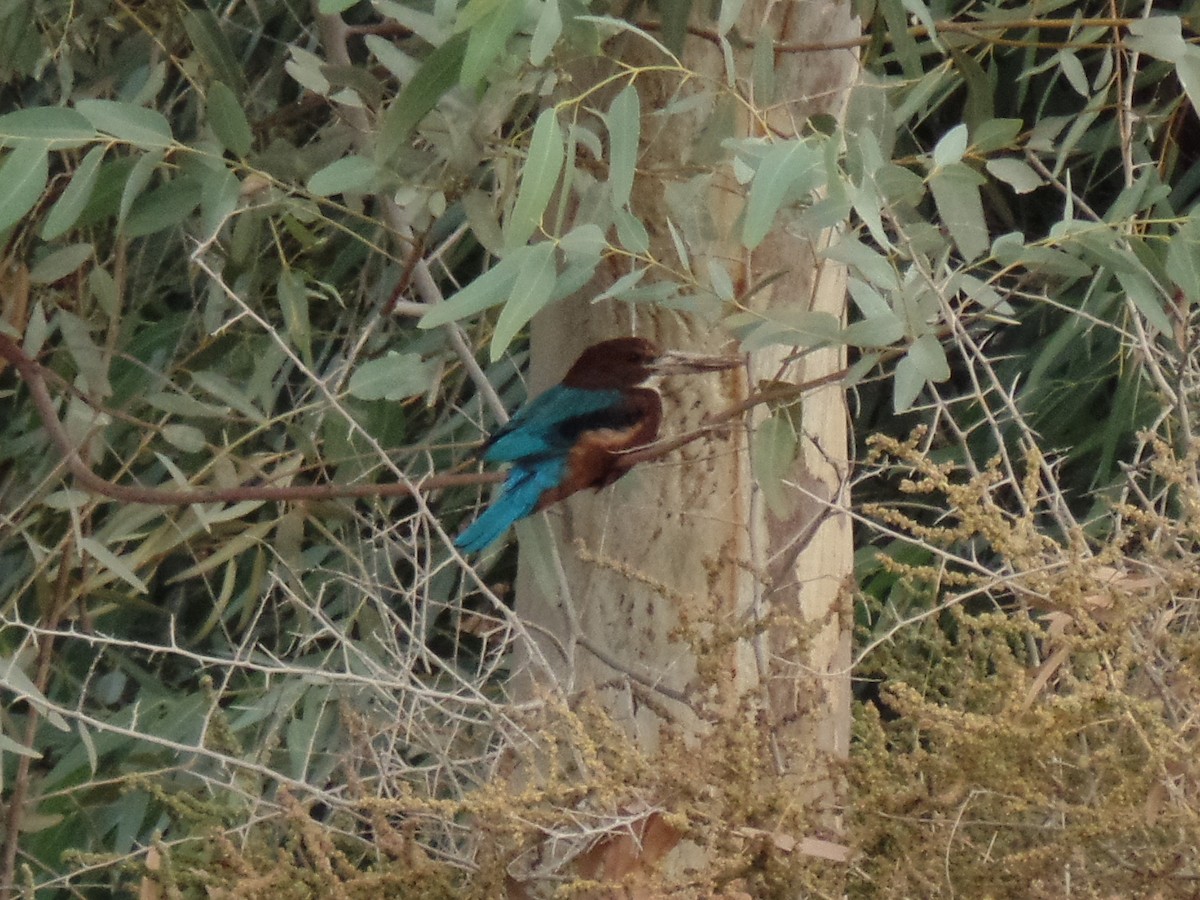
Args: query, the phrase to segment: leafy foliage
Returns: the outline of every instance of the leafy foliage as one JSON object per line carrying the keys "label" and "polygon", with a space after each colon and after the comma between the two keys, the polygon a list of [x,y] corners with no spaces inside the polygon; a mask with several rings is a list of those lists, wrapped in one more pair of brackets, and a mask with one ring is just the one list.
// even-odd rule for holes
{"label": "leafy foliage", "polygon": [[[778,748],[735,716],[713,730],[710,755],[669,744],[655,761],[638,758],[595,710],[548,705],[539,719],[507,701],[512,645],[534,646],[503,595],[451,551],[446,534],[478,494],[345,500],[341,488],[416,480],[459,463],[484,422],[521,395],[513,368],[528,321],[606,268],[620,274],[602,296],[719,321],[746,349],[851,347],[860,434],[888,432],[861,470],[859,672],[882,683],[859,707],[853,827],[863,895],[897,884],[914,894],[995,889],[997,875],[1050,895],[1070,876],[1096,890],[1134,889],[1127,861],[1165,892],[1194,873],[1171,864],[1196,843],[1187,703],[1193,692],[1195,305],[1200,299],[1193,141],[1198,54],[1173,14],[1114,23],[1110,6],[1077,3],[1053,21],[1022,9],[928,9],[918,2],[864,3],[864,75],[841,124],[814,118],[790,134],[734,135],[739,115],[765,124],[786,49],[737,31],[741,3],[720,3],[713,23],[681,4],[660,4],[661,32],[570,3],[318,4],[322,15],[276,0],[196,8],[42,0],[0,10],[4,329],[53,373],[59,415],[86,465],[115,482],[148,486],[328,485],[326,500],[286,504],[250,499],[168,506],[121,504],[62,478],[62,459],[15,379],[0,433],[0,764],[9,813],[4,874],[49,893],[155,884],[192,892],[463,896],[496,896],[513,872],[549,884],[574,857],[543,858],[545,834],[574,847],[653,821],[710,849],[717,883],[777,897],[830,882],[828,867],[795,848],[817,812],[792,806],[766,773]],[[697,254],[718,229],[749,254],[773,233],[811,234],[838,227],[825,258],[850,267],[851,322],[795,306],[753,310],[732,265]],[[644,222],[638,200],[640,147],[701,109],[706,126],[667,190],[668,222]],[[770,509],[781,517],[797,497],[785,477],[803,432],[802,414],[782,401],[756,433],[752,457]],[[748,71],[719,80],[689,67],[688,40],[751,51]],[[688,634],[704,665],[746,633],[724,621],[693,621]],[[702,201],[719,177],[746,190],[737,222],[716,223]],[[567,76],[580,58],[604,67],[597,87],[576,90]],[[653,48],[654,67],[624,63],[614,36]],[[544,781],[520,789],[513,758],[546,760]],[[672,82],[666,104],[651,108],[646,83]],[[636,799],[677,797],[674,819]],[[674,255],[656,254],[650,235],[666,232]]]}

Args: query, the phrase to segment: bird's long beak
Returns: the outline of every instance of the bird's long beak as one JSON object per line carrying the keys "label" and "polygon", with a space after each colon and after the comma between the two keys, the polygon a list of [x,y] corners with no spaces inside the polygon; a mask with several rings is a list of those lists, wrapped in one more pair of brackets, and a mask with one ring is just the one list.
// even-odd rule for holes
{"label": "bird's long beak", "polygon": [[678,351],[663,351],[651,365],[653,372],[659,375],[673,375],[728,370],[741,366],[744,361],[741,357],[697,354]]}

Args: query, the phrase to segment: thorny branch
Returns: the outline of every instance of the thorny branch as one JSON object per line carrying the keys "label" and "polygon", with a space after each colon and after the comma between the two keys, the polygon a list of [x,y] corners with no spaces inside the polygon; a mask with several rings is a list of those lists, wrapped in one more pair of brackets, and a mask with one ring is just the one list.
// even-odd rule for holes
{"label": "thorny branch", "polygon": [[[0,334],[0,357],[14,367],[30,392],[30,397],[47,433],[67,468],[84,489],[120,502],[146,505],[185,506],[193,504],[238,502],[250,500],[273,502],[294,502],[403,496],[453,487],[500,482],[504,474],[497,472],[433,474],[414,481],[351,485],[295,485],[291,486],[243,485],[227,488],[196,488],[188,490],[117,484],[98,475],[83,461],[58,417],[46,381],[44,367],[28,355],[8,335]],[[714,415],[702,426],[686,433],[638,449],[623,456],[620,467],[628,469],[641,462],[657,459],[713,432],[759,404],[794,402],[810,391],[842,380],[849,370],[841,370],[800,384],[775,384]]]}

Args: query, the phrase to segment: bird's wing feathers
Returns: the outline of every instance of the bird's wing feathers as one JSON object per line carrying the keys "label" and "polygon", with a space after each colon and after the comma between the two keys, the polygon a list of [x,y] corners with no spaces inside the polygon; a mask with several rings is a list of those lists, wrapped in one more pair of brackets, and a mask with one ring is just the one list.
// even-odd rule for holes
{"label": "bird's wing feathers", "polygon": [[469,527],[455,538],[454,544],[466,553],[481,551],[492,543],[515,522],[531,514],[536,508],[543,494],[558,485],[562,480],[567,461],[565,457],[550,457],[519,463],[511,469],[497,498]]}
{"label": "bird's wing feathers", "polygon": [[580,433],[597,425],[591,424],[606,413],[620,409],[623,405],[623,394],[617,390],[596,390],[572,388],[559,385],[551,388],[518,410],[506,425],[493,435],[482,457],[491,462],[512,462],[537,456],[566,454]]}

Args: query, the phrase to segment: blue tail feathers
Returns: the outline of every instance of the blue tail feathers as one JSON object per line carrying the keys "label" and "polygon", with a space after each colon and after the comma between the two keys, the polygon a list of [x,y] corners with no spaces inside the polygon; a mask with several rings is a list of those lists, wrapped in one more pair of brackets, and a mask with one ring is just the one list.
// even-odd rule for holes
{"label": "blue tail feathers", "polygon": [[454,545],[464,552],[471,553],[483,550],[496,540],[515,522],[533,513],[542,494],[560,484],[567,459],[552,457],[526,461],[514,465],[505,481],[500,494],[488,509],[454,540]]}

